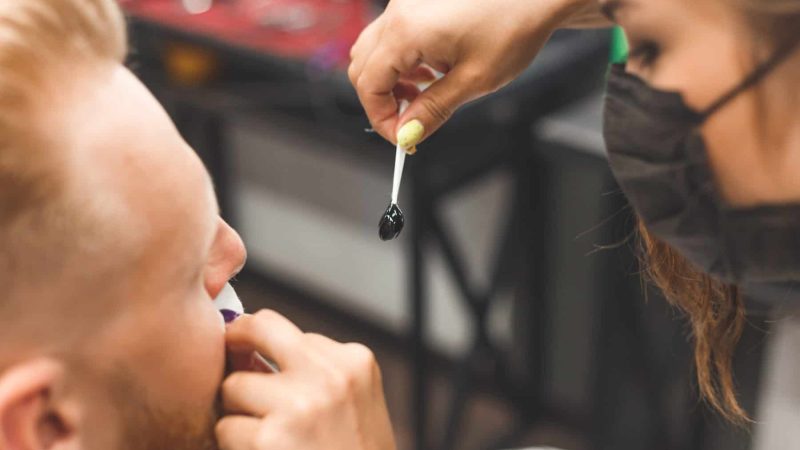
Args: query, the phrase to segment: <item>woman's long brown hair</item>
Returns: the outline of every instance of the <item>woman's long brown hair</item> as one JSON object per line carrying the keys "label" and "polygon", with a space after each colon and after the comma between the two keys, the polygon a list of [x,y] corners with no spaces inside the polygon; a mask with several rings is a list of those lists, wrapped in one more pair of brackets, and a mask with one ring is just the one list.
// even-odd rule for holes
{"label": "woman's long brown hair", "polygon": [[702,396],[728,420],[743,425],[750,419],[738,402],[732,370],[732,358],[745,324],[745,310],[742,298],[737,287],[718,281],[695,267],[675,250],[650,234],[640,222],[639,237],[644,274],[662,290],[668,302],[681,310],[690,319],[697,379]]}

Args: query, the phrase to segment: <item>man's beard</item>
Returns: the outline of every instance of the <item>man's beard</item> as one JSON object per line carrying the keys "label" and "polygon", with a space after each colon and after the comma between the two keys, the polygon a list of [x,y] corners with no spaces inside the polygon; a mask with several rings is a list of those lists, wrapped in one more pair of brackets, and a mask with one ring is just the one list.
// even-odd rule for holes
{"label": "man's beard", "polygon": [[120,450],[218,450],[214,433],[215,424],[221,416],[221,402],[218,397],[212,408],[204,411],[169,409],[155,404],[144,389],[128,377],[116,377],[113,397],[120,413]]}

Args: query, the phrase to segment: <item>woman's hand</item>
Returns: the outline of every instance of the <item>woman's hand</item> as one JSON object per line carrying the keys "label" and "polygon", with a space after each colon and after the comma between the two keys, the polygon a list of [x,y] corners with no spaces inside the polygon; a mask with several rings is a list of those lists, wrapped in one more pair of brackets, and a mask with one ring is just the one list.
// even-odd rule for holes
{"label": "woman's hand", "polygon": [[360,344],[341,344],[319,335],[304,333],[288,320],[275,312],[264,310],[252,316],[243,316],[228,327],[227,338],[229,351],[236,354],[249,354],[256,351],[277,363],[281,370],[279,374],[235,371],[224,382],[222,388],[223,405],[227,415],[219,421],[216,431],[220,449],[228,450],[395,450],[394,438],[384,398],[380,370],[370,350]]}
{"label": "woman's hand", "polygon": [[[507,84],[526,68],[555,29],[577,16],[585,15],[587,8],[596,10],[595,0],[391,0],[383,14],[365,29],[351,51],[351,63],[348,73],[374,129],[393,144],[400,126],[416,119],[423,124],[426,137],[439,128],[463,104],[494,91]],[[415,83],[431,81],[431,74],[422,63],[446,75],[422,93],[415,87]],[[404,114],[398,117],[398,98],[414,100]]]}

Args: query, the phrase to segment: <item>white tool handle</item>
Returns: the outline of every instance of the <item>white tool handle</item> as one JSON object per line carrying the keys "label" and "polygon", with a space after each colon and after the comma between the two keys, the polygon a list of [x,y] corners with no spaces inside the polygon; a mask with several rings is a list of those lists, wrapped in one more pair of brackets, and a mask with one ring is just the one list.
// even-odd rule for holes
{"label": "white tool handle", "polygon": [[[398,143],[396,150],[395,166],[394,170],[393,183],[391,198],[391,204],[397,204],[399,192],[404,166],[406,156],[406,152],[402,149]],[[409,105],[408,101],[404,100],[401,100],[399,110],[400,115],[403,114]]]}

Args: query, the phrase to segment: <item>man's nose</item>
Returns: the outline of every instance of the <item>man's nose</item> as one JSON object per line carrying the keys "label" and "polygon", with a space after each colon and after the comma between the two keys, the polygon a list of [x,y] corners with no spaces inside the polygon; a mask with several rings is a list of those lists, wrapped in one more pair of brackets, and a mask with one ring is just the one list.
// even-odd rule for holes
{"label": "man's nose", "polygon": [[244,243],[240,235],[228,224],[223,219],[222,223],[224,228],[225,237],[223,238],[225,259],[231,264],[227,278],[230,279],[241,271],[246,263],[247,253]]}
{"label": "man's nose", "polygon": [[229,280],[241,271],[246,261],[247,253],[243,241],[237,232],[221,219],[220,220],[219,229],[217,239],[215,243],[214,255],[207,268],[206,277],[206,288],[210,296],[214,299]]}

